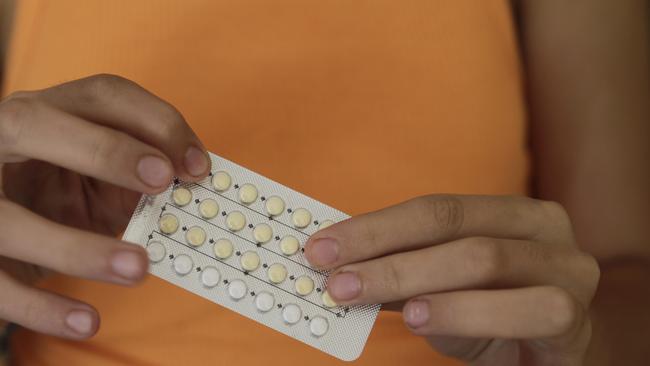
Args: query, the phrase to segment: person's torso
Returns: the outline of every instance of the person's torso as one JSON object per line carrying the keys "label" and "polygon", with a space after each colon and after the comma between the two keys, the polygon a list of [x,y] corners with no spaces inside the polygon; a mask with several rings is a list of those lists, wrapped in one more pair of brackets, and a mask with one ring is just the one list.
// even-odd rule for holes
{"label": "person's torso", "polygon": [[[96,73],[114,73],[130,78],[177,106],[209,150],[348,213],[359,214],[427,193],[526,194],[527,162],[525,113],[515,33],[507,0],[473,1],[437,0],[397,1],[307,1],[303,0],[189,1],[155,0],[126,1],[23,0],[19,4],[4,91],[39,88]],[[69,342],[22,331],[13,338],[13,353],[17,365],[97,365],[258,364],[262,362],[320,365],[336,363],[333,358],[158,279],[149,277],[142,286],[128,289],[57,276],[46,283],[48,288],[96,305],[102,316],[101,332],[88,342]],[[381,313],[358,365],[452,363],[433,352],[422,339],[409,335],[398,313]]]}

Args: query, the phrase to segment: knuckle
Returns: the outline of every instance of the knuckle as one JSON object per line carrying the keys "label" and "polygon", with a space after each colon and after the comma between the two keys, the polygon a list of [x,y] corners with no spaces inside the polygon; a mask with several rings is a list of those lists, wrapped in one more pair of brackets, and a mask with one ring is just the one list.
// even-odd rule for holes
{"label": "knuckle", "polygon": [[382,287],[389,291],[393,294],[402,294],[403,284],[403,275],[400,269],[394,261],[388,260],[385,266],[385,270],[384,283]]}
{"label": "knuckle", "polygon": [[92,145],[92,151],[90,155],[90,159],[91,166],[98,166],[107,165],[119,154],[126,150],[123,142],[118,133],[113,132],[106,130],[97,133]]}
{"label": "knuckle", "polygon": [[181,113],[172,105],[168,103],[163,101],[160,108],[159,113],[159,129],[161,134],[166,137],[170,137],[187,134],[187,125]]}
{"label": "knuckle", "polygon": [[433,232],[442,232],[444,237],[449,237],[454,235],[460,231],[464,222],[464,208],[462,203],[457,197],[450,195],[428,195],[421,196],[413,200],[413,204],[416,205],[417,212],[423,212],[423,216],[432,223],[427,226],[432,226]]}
{"label": "knuckle", "polygon": [[580,268],[579,273],[582,273],[585,288],[590,297],[593,297],[593,295],[596,291],[600,280],[601,272],[599,264],[595,257],[586,253],[580,253],[579,256],[578,268]]}
{"label": "knuckle", "polygon": [[466,239],[461,242],[464,247],[464,256],[467,262],[468,273],[473,273],[484,282],[494,281],[500,279],[506,271],[507,267],[507,256],[503,248],[496,242],[488,238],[472,238]]}
{"label": "knuckle", "polygon": [[553,335],[564,335],[570,333],[578,327],[582,318],[582,313],[581,306],[568,291],[558,287],[550,287],[545,288],[545,297],[547,304],[548,324]]}
{"label": "knuckle", "polygon": [[34,111],[36,104],[32,99],[22,96],[18,96],[12,95],[0,103],[0,142],[2,149],[17,144],[20,140],[27,122]]}
{"label": "knuckle", "polygon": [[122,77],[111,74],[98,74],[87,78],[84,80],[88,89],[88,99],[95,102],[103,100],[110,99],[121,91],[129,81]]}

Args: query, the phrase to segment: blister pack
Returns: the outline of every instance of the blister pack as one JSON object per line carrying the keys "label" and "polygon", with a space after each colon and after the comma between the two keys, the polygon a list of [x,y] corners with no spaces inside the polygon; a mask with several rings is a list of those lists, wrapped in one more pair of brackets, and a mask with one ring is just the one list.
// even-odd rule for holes
{"label": "blister pack", "polygon": [[166,191],[157,195],[143,195],[124,234],[123,239],[144,246],[149,256],[151,273],[176,285],[314,347],[342,360],[351,361],[360,356],[381,305],[338,306],[326,291],[327,272],[312,269],[303,254],[305,243],[309,236],[320,229],[347,218],[346,214],[216,155],[210,153],[212,172],[205,180],[195,183],[182,182],[176,179]]}

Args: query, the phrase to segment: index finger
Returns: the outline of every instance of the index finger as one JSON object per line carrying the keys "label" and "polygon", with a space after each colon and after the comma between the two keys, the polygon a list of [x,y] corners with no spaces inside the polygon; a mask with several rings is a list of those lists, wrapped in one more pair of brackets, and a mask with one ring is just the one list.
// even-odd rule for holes
{"label": "index finger", "polygon": [[536,200],[527,197],[501,196],[428,195],[416,198],[388,208],[354,217],[314,233],[305,246],[305,256],[312,265],[319,268],[331,268],[392,253],[420,248],[466,237],[481,236],[509,239],[532,240],[555,242],[569,238],[570,226],[562,208],[555,203]]}

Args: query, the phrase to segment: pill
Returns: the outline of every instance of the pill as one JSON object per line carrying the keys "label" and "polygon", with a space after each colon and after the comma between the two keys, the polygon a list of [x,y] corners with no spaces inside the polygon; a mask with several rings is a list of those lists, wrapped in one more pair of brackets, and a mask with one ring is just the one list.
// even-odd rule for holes
{"label": "pill", "polygon": [[256,242],[261,243],[265,243],[269,241],[272,237],[273,233],[272,228],[267,224],[262,223],[257,225],[256,225],[253,230],[253,236]]}
{"label": "pill", "polygon": [[164,259],[166,254],[166,250],[163,244],[157,241],[152,241],[147,245],[146,250],[149,258],[151,262],[155,263],[159,262]]}
{"label": "pill", "polygon": [[226,226],[232,231],[238,231],[242,229],[246,224],[246,219],[244,215],[239,211],[232,211],[227,215],[226,220]]}
{"label": "pill", "polygon": [[185,236],[188,243],[193,246],[198,246],[202,245],[205,241],[206,237],[206,234],[204,230],[200,227],[196,226],[192,226],[192,227],[188,229]]}
{"label": "pill", "polygon": [[289,324],[295,324],[300,321],[302,314],[301,309],[295,304],[288,304],[283,307],[282,316],[285,322]]}
{"label": "pill", "polygon": [[277,284],[283,282],[285,279],[287,275],[287,271],[285,266],[279,263],[275,263],[268,267],[268,269],[267,274],[270,281]]}
{"label": "pill", "polygon": [[242,268],[247,271],[253,271],[259,267],[260,260],[259,256],[256,252],[252,251],[247,251],[242,254],[240,261]]}
{"label": "pill", "polygon": [[299,295],[304,296],[308,295],[312,292],[314,288],[314,284],[313,280],[309,277],[304,275],[299,277],[298,277],[295,282],[295,289],[296,291]]}
{"label": "pill", "polygon": [[295,210],[294,210],[292,214],[292,221],[294,225],[295,226],[299,228],[303,228],[309,225],[311,221],[311,214],[307,209],[303,208],[299,208]]}
{"label": "pill", "polygon": [[212,184],[215,189],[216,190],[220,192],[226,191],[226,190],[230,188],[231,184],[231,180],[232,181],[230,176],[227,172],[223,171],[218,171],[213,174],[212,180]]}
{"label": "pill", "polygon": [[270,196],[266,201],[265,207],[268,214],[272,216],[276,216],[281,214],[284,210],[285,208],[285,204],[281,197],[275,196]]}
{"label": "pill", "polygon": [[227,239],[223,238],[219,239],[214,243],[213,248],[216,257],[220,259],[227,259],[232,255],[233,251],[233,245],[231,241]]}
{"label": "pill", "polygon": [[336,302],[332,299],[328,291],[324,291],[321,296],[321,299],[324,306],[330,308],[335,307],[337,306]]}
{"label": "pill", "polygon": [[211,199],[205,199],[200,202],[198,209],[201,216],[206,219],[212,219],[218,214],[219,210],[219,205],[215,200]]}
{"label": "pill", "polygon": [[203,285],[210,288],[217,286],[220,280],[220,273],[217,268],[212,266],[208,266],[203,268],[201,272],[200,278]]}
{"label": "pill", "polygon": [[327,333],[329,327],[328,322],[324,317],[320,316],[316,316],[312,318],[311,319],[309,324],[310,330],[310,331],[314,336],[318,337],[322,336]]}
{"label": "pill", "polygon": [[255,305],[259,311],[263,312],[267,312],[269,311],[273,308],[274,304],[274,299],[273,295],[268,292],[265,291],[261,291],[263,292],[258,293],[255,298]]}
{"label": "pill", "polygon": [[178,228],[179,224],[178,219],[172,214],[165,214],[160,217],[159,222],[159,227],[161,231],[165,234],[172,234],[176,232]]}
{"label": "pill", "polygon": [[257,198],[258,194],[258,192],[257,188],[253,185],[249,183],[247,183],[242,185],[239,189],[239,199],[242,203],[246,204],[250,204],[254,202]]}
{"label": "pill", "polygon": [[179,206],[184,206],[190,203],[192,198],[192,193],[186,188],[182,187],[178,187],[173,190],[172,194],[172,198],[175,204]]}
{"label": "pill", "polygon": [[287,235],[282,238],[279,244],[282,253],[288,256],[295,254],[299,248],[299,241],[295,237],[291,235]]}
{"label": "pill", "polygon": [[228,288],[228,292],[230,297],[235,300],[239,300],[245,296],[247,291],[247,287],[245,283],[241,280],[234,280],[229,283]]}
{"label": "pill", "polygon": [[193,265],[193,261],[189,256],[184,254],[180,254],[175,257],[173,261],[173,267],[175,272],[180,275],[185,275],[191,272]]}
{"label": "pill", "polygon": [[334,224],[335,222],[331,220],[328,219],[321,222],[318,227],[319,230],[326,228]]}

